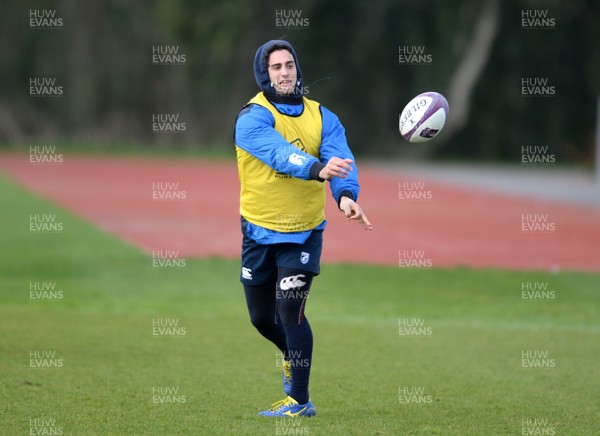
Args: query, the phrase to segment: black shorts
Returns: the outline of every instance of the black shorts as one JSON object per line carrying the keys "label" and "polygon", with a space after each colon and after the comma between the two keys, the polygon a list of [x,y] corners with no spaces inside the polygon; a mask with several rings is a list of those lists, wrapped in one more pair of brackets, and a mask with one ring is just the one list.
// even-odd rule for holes
{"label": "black shorts", "polygon": [[243,236],[242,251],[242,266],[240,280],[245,285],[259,285],[277,280],[278,268],[283,267],[312,272],[316,277],[320,272],[320,259],[322,250],[323,230],[313,230],[304,244],[290,243],[266,244],[259,244],[246,235],[246,221],[242,218],[242,232]]}

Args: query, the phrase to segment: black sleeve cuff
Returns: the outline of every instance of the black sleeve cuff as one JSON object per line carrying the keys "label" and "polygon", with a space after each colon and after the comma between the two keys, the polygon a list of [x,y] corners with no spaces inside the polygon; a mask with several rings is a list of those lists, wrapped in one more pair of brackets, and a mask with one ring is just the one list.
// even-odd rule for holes
{"label": "black sleeve cuff", "polygon": [[310,167],[309,174],[309,178],[312,180],[316,180],[320,182],[324,182],[326,180],[320,178],[319,175],[320,171],[327,165],[320,163],[322,162],[316,162]]}
{"label": "black sleeve cuff", "polygon": [[338,209],[340,209],[340,203],[343,196],[347,197],[353,200],[354,201],[356,201],[351,192],[352,191],[347,190],[343,190],[340,194],[338,198],[337,205],[338,203]]}

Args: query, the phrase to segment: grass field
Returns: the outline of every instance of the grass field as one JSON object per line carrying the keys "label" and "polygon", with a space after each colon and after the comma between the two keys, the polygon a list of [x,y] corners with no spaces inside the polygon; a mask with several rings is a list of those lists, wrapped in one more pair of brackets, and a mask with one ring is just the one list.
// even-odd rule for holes
{"label": "grass field", "polygon": [[[458,269],[413,269],[324,264],[322,275],[315,281],[307,310],[315,337],[315,351],[310,393],[319,413],[316,418],[291,421],[259,419],[254,414],[283,397],[275,350],[250,325],[238,276],[239,262],[219,259],[190,260],[181,268],[155,268],[150,257],[0,177],[2,246],[0,263],[0,434],[324,434],[418,434],[422,435],[509,434],[598,434],[600,391],[600,275],[569,272],[556,273]],[[63,229],[56,232],[31,232],[30,214],[54,214]],[[532,300],[522,299],[522,283],[545,286],[551,291]],[[178,324],[172,335],[154,335],[153,321]],[[400,323],[415,323],[424,323],[416,335],[401,335]],[[545,365],[523,368],[523,352],[529,365]]]}

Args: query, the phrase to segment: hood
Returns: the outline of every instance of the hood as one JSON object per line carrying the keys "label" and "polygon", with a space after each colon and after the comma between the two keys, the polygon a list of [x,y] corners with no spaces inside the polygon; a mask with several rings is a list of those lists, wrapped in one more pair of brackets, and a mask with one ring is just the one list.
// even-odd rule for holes
{"label": "hood", "polygon": [[[282,40],[272,40],[259,47],[254,58],[254,72],[257,83],[259,87],[267,96],[267,97],[279,99],[302,100],[302,94],[301,92],[303,79],[297,56],[293,48],[289,42]],[[278,95],[272,86],[269,78],[267,61],[265,55],[271,47],[277,44],[283,45],[292,55],[296,64],[297,74],[297,79],[295,92],[289,96],[284,96]]]}

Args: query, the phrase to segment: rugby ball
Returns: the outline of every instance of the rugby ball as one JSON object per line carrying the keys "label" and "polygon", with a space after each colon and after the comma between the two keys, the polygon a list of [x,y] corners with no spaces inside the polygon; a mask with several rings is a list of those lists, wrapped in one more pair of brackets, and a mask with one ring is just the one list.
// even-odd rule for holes
{"label": "rugby ball", "polygon": [[448,103],[444,96],[436,92],[426,92],[420,94],[411,100],[405,107],[400,116],[399,123],[400,134],[409,142],[418,143],[430,140],[436,136],[442,129],[448,116],[449,110]]}

